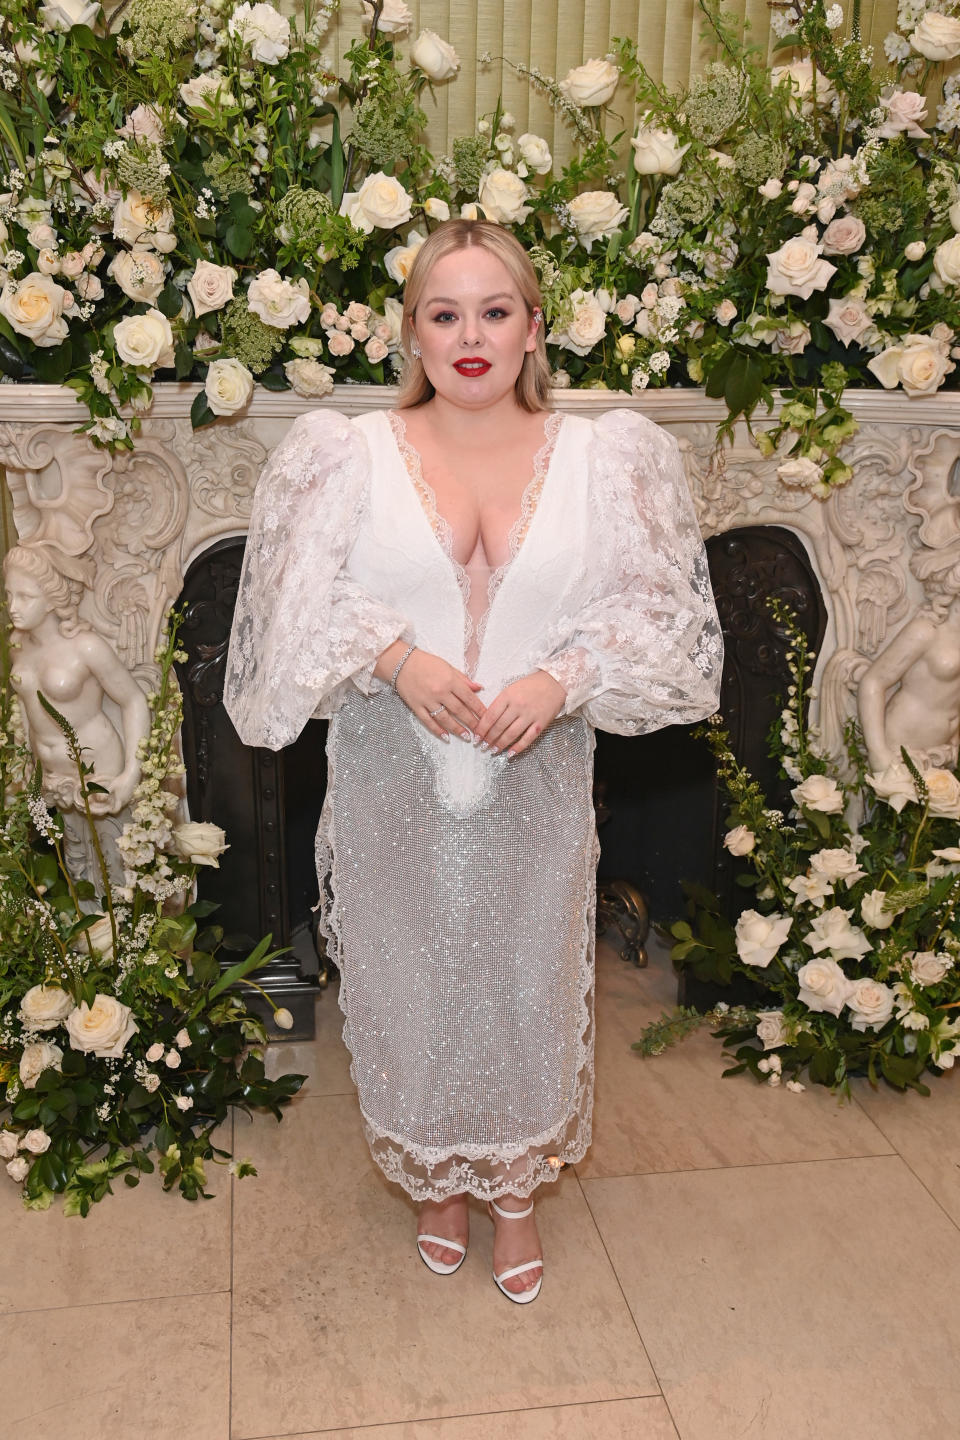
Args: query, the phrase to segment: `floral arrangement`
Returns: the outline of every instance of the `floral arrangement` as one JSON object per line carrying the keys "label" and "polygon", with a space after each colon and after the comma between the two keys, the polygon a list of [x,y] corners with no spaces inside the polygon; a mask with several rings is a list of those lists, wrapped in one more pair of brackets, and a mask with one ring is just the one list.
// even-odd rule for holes
{"label": "floral arrangement", "polygon": [[[337,76],[322,49],[338,0],[309,0],[293,22],[264,0],[124,0],[105,27],[95,0],[8,0],[0,29],[0,367],[6,379],[68,383],[89,407],[88,433],[98,445],[130,445],[156,376],[203,382],[192,412],[195,426],[243,411],[257,384],[319,398],[338,381],[390,382],[398,372],[401,292],[413,255],[431,228],[453,215],[486,217],[512,229],[527,247],[542,281],[555,383],[636,392],[669,384],[702,384],[729,407],[729,427],[780,388],[785,398],[772,426],[755,435],[766,454],[784,448],[780,477],[822,495],[851,473],[838,452],[857,425],[840,400],[848,384],[877,384],[921,395],[955,382],[960,284],[959,92],[953,77],[942,82],[939,104],[926,98],[946,62],[960,56],[960,0],[902,0],[882,69],[860,41],[858,11],[817,0],[776,0],[773,22],[785,63],[768,70],[766,56],[744,44],[716,0],[697,0],[718,58],[682,92],[657,86],[626,39],[558,80],[534,66],[514,66],[553,106],[575,137],[575,157],[558,172],[545,139],[517,128],[500,106],[438,156],[424,145],[423,89],[455,81],[460,61],[447,40],[425,29],[402,54],[412,17],[403,0],[367,0],[368,34],[348,49],[349,74]],[[605,139],[605,110],[632,89],[643,114],[635,136]]]}
{"label": "floral arrangement", "polygon": [[656,1053],[707,1019],[733,1054],[728,1075],[749,1071],[771,1085],[802,1091],[801,1076],[847,1093],[852,1074],[929,1094],[924,1078],[952,1068],[960,1053],[960,781],[951,770],[920,766],[907,750],[881,773],[871,774],[857,726],[848,724],[846,764],[820,753],[816,728],[807,722],[809,660],[806,639],[787,609],[773,601],[774,614],[790,641],[789,662],[793,682],[772,744],[795,805],[789,817],[769,806],[760,788],[731,752],[728,736],[718,723],[704,729],[731,805],[725,847],[753,868],[740,881],[755,890],[755,903],[730,924],[714,897],[692,889],[688,920],[672,924],[674,961],[701,979],[725,983],[742,976],[759,993],[756,1005],[718,1006],[699,1021],[689,1009],[661,1018],[636,1045],[646,1053]]}
{"label": "floral arrangement", "polygon": [[[28,1209],[47,1209],[60,1194],[65,1215],[85,1215],[121,1175],[129,1187],[157,1168],[166,1190],[176,1187],[187,1200],[208,1196],[206,1162],[222,1163],[238,1176],[257,1173],[247,1161],[235,1162],[213,1137],[232,1107],[265,1107],[277,1116],[303,1083],[303,1075],[266,1079],[260,1047],[268,1040],[263,1022],[248,1009],[233,987],[271,959],[268,936],[245,958],[223,971],[218,956],[224,932],[204,922],[216,906],[196,901],[177,911],[193,888],[198,864],[215,865],[226,844],[220,827],[198,823],[173,824],[179,801],[172,784],[182,771],[175,746],[182,705],[171,671],[178,652],[174,619],[157,656],[160,680],[150,700],[151,730],[141,748],[142,778],[132,800],[132,817],[117,842],[126,869],[123,886],[113,885],[89,802],[100,788],[68,722],[48,703],[45,708],[63,729],[77,767],[88,830],[99,863],[101,887],[73,875],[65,854],[63,818],[42,801],[40,768],[22,742],[16,701],[5,683],[0,708],[0,1159]],[[274,1007],[274,1020],[284,1029],[293,1024],[290,1012]]]}

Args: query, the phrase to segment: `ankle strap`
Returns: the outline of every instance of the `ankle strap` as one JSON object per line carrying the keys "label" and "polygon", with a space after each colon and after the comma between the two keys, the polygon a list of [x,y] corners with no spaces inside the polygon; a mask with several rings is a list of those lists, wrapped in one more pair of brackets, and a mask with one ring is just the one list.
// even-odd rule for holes
{"label": "ankle strap", "polygon": [[511,1219],[518,1219],[525,1218],[533,1212],[534,1208],[534,1203],[532,1199],[526,1209],[519,1211],[515,1211],[505,1210],[494,1201],[491,1201],[493,1210],[501,1217]]}

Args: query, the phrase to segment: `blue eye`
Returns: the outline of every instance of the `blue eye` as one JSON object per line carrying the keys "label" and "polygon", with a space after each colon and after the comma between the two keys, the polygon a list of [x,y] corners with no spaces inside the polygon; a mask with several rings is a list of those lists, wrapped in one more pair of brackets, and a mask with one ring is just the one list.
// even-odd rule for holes
{"label": "blue eye", "polygon": [[493,307],[486,312],[488,317],[501,318],[505,318],[507,314],[505,310],[499,307]]}
{"label": "blue eye", "polygon": [[432,318],[434,323],[443,323],[450,319],[456,319],[452,312],[446,311],[448,312],[437,312]]}

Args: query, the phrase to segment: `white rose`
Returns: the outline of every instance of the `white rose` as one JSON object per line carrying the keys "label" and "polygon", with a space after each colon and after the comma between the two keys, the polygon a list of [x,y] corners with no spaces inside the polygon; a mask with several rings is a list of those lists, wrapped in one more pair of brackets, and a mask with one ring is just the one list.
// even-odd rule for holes
{"label": "white rose", "polygon": [[916,395],[929,394],[938,389],[946,375],[956,368],[951,362],[943,345],[928,335],[908,334],[898,343],[889,347],[868,362],[868,369],[877,376],[884,388],[893,389],[899,382],[907,394]]}
{"label": "white rose", "polygon": [[738,313],[736,304],[730,299],[725,298],[715,307],[714,314],[718,324],[725,326],[731,323]]}
{"label": "white rose", "polygon": [[460,218],[471,220],[475,220],[479,218],[478,206],[475,203],[471,202],[460,206]]}
{"label": "white rose", "polygon": [[859,865],[857,857],[848,850],[839,848],[824,848],[810,856],[810,870],[832,884],[842,880],[848,888],[866,874]]}
{"label": "white rose", "polygon": [[218,869],[217,858],[229,847],[226,842],[225,832],[217,825],[207,822],[185,822],[173,828],[173,843],[175,851],[180,857],[194,864],[211,865]]}
{"label": "white rose", "polygon": [[911,262],[919,261],[923,257],[926,252],[926,244],[922,241],[915,241],[907,244],[904,248],[904,255],[907,260]]}
{"label": "white rose", "polygon": [[156,235],[173,231],[174,217],[170,205],[158,206],[149,198],[133,190],[116,204],[113,217],[113,233],[115,238],[127,244],[144,248],[153,245]]}
{"label": "white rose", "polygon": [[752,852],[756,843],[756,836],[750,829],[743,825],[739,825],[729,830],[724,837],[723,844],[733,856],[743,856]]}
{"label": "white rose", "polygon": [[306,322],[310,312],[309,285],[305,278],[292,282],[282,278],[276,270],[268,269],[258,273],[249,286],[247,296],[249,308],[266,324],[278,329],[286,329]]}
{"label": "white rose", "polygon": [[850,982],[839,965],[832,959],[817,958],[808,962],[797,971],[798,990],[797,999],[809,1009],[821,1013],[830,1013],[838,1017],[843,1008],[850,990]]}
{"label": "white rose", "polygon": [[586,355],[602,338],[605,332],[607,317],[593,292],[579,289],[571,293],[570,300],[573,307],[573,316],[565,330],[559,331],[553,328],[546,338],[548,343],[556,344],[568,349],[581,356]]}
{"label": "white rose", "polygon": [[896,90],[888,96],[881,97],[879,103],[887,112],[887,117],[876,132],[882,138],[890,139],[904,133],[914,138],[927,138],[927,132],[922,129],[920,123],[927,118],[927,103],[924,96],[916,92]]}
{"label": "white rose", "polygon": [[824,290],[837,267],[821,258],[821,244],[803,235],[798,235],[789,240],[778,250],[767,254],[768,268],[766,281],[767,287],[773,294],[798,296],[807,300],[815,290]]}
{"label": "white rose", "polygon": [[57,251],[46,247],[42,247],[38,250],[37,261],[37,271],[44,275],[54,275],[61,272],[61,260]]}
{"label": "white rose", "polygon": [[179,85],[178,90],[183,102],[189,109],[204,110],[218,106],[231,106],[235,104],[235,99],[228,87],[227,78],[216,70],[198,75]]}
{"label": "white rose", "polygon": [[252,58],[261,63],[273,65],[289,54],[290,27],[289,20],[267,3],[243,3],[234,10],[228,23],[229,34],[240,37],[242,43],[249,48]]}
{"label": "white rose", "polygon": [[87,936],[92,945],[102,956],[107,962],[112,961],[114,957],[113,940],[113,932],[109,916],[104,914],[91,926],[72,941],[72,948],[82,953],[87,953]]}
{"label": "white rose", "polygon": [[742,963],[765,969],[788,938],[793,918],[775,912],[765,916],[749,908],[741,914],[736,923],[736,946]]}
{"label": "white rose", "polygon": [[150,303],[155,300],[165,286],[165,271],[163,261],[150,250],[118,252],[109,265],[107,273],[114,278],[125,294],[134,301]]}
{"label": "white rose", "polygon": [[255,389],[253,375],[236,357],[217,358],[210,363],[205,380],[204,388],[210,410],[218,416],[233,415],[247,406]]}
{"label": "white rose", "polygon": [[23,997],[19,1009],[19,1018],[28,1029],[35,1031],[48,1031],[54,1029],[68,1017],[75,1007],[72,997],[64,990],[54,986],[35,985],[28,990]]}
{"label": "white rose", "polygon": [[30,1162],[21,1156],[17,1157],[9,1161],[5,1167],[8,1174],[15,1181],[19,1183],[25,1180],[30,1170]]}
{"label": "white rose", "polygon": [[181,1050],[187,1048],[192,1044],[189,1032],[184,1028],[175,1035],[175,1044]]}
{"label": "white rose", "polygon": [[[795,97],[801,101],[804,109],[812,109],[814,80],[814,69],[811,61],[807,59],[793,62],[789,65],[773,68],[770,73],[771,83],[776,86],[786,79],[790,80],[791,90]],[[816,88],[816,102],[819,107],[828,106],[837,95],[833,86],[818,69],[815,76]]]}
{"label": "white rose", "polygon": [[152,105],[140,103],[127,116],[122,127],[118,127],[117,134],[129,138],[133,138],[161,146],[166,139],[162,119],[158,112]]}
{"label": "white rose", "polygon": [[25,1089],[35,1088],[39,1076],[47,1069],[60,1070],[63,1052],[58,1046],[48,1041],[39,1041],[25,1045],[19,1063],[19,1079]]}
{"label": "white rose", "polygon": [[181,1065],[181,1057],[179,1053],[176,1049],[170,1049],[165,1056],[165,1065],[171,1069],[178,1069]]}
{"label": "white rose", "polygon": [[172,330],[168,319],[156,309],[151,309],[144,314],[129,316],[117,323],[114,332],[114,340],[118,354],[123,363],[133,365],[139,368],[171,368],[174,363],[174,346]]}
{"label": "white rose", "polygon": [[410,57],[413,63],[434,82],[443,81],[454,77],[460,65],[459,57],[451,45],[432,30],[423,29],[411,48]]}
{"label": "white rose", "polygon": [[874,889],[862,898],[860,907],[862,920],[867,925],[875,929],[887,929],[892,925],[895,917],[895,911],[885,909],[886,893],[881,890]]}
{"label": "white rose", "polygon": [[0,312],[17,332],[26,336],[40,348],[57,346],[68,334],[68,326],[62,315],[69,292],[55,283],[51,277],[38,272],[31,272],[22,281],[7,280],[0,295]]}
{"label": "white rose", "polygon": [[101,8],[98,0],[90,0],[90,4],[83,0],[47,0],[41,7],[41,12],[44,28],[50,30],[68,31],[75,26],[83,25],[93,28]]}
{"label": "white rose", "polygon": [[8,1130],[0,1130],[0,1158],[5,1160],[15,1156],[19,1148],[19,1137],[15,1132]]}
{"label": "white rose", "polygon": [[[385,0],[378,25],[378,32],[387,35],[399,34],[408,28],[411,23],[412,18],[410,10],[403,0]],[[363,4],[366,22],[371,21],[373,16],[373,6],[365,0]]]}
{"label": "white rose", "polygon": [[617,66],[608,60],[595,58],[569,71],[559,87],[564,94],[578,106],[604,106],[613,96],[620,81],[620,72]]}
{"label": "white rose", "polygon": [[174,1102],[179,1110],[186,1111],[192,1108],[194,1103],[192,1097],[185,1095],[178,1095],[174,1097]]}
{"label": "white rose", "polygon": [[816,954],[827,949],[835,960],[846,958],[859,959],[873,948],[861,929],[849,923],[849,918],[853,911],[834,906],[825,910],[812,921],[811,929],[803,938]]}
{"label": "white rose", "polygon": [[21,1148],[35,1155],[43,1154],[49,1149],[51,1142],[51,1136],[42,1128],[36,1128],[28,1131],[24,1134],[20,1142]]}
{"label": "white rose", "polygon": [[868,1028],[879,1029],[889,1020],[893,1012],[895,998],[893,990],[881,983],[869,978],[863,978],[852,982],[846,1003],[850,1012],[850,1023],[853,1029],[863,1032]]}
{"label": "white rose", "polygon": [[498,167],[482,178],[477,199],[487,219],[503,224],[512,224],[522,222],[530,214],[530,207],[524,204],[529,192],[521,179],[512,172]]}
{"label": "white rose", "polygon": [[223,266],[204,260],[198,260],[194,272],[186,287],[197,317],[220,309],[234,297],[233,285],[237,278],[237,271],[231,266]]}
{"label": "white rose", "polygon": [[816,774],[809,777],[791,790],[791,795],[798,806],[828,814],[840,814],[844,807],[844,800],[835,780],[827,776]]}
{"label": "white rose", "polygon": [[661,129],[646,123],[648,116],[644,115],[636,135],[630,140],[634,153],[634,168],[637,174],[660,174],[674,176],[679,173],[685,153],[689,148],[689,144],[681,145],[677,136],[672,131]]}
{"label": "white rose", "polygon": [[884,800],[899,814],[907,803],[918,803],[918,796],[914,780],[907,766],[901,761],[895,761],[877,775],[867,774],[865,778],[880,799]]}
{"label": "white rose", "polygon": [[808,457],[799,457],[795,459],[782,462],[777,468],[778,478],[786,485],[807,489],[816,494],[823,490],[823,469]]}
{"label": "white rose", "polygon": [[295,393],[305,398],[319,398],[332,393],[335,373],[332,369],[311,358],[303,358],[285,362],[284,369],[286,376]]}
{"label": "white rose", "polygon": [[912,34],[908,38],[913,49],[931,61],[941,62],[956,58],[960,53],[960,20],[937,12],[927,12],[920,20]]}
{"label": "white rose", "polygon": [[821,908],[825,899],[833,893],[833,884],[822,875],[812,874],[794,876],[787,882],[787,886],[797,897],[798,901],[811,904]]}
{"label": "white rose", "polygon": [[855,253],[861,249],[866,239],[866,228],[864,223],[858,216],[846,215],[832,220],[823,233],[821,241],[823,254],[849,255]]}
{"label": "white rose", "polygon": [[793,320],[785,327],[775,331],[770,341],[771,352],[786,354],[802,354],[811,340],[811,332],[806,323],[800,320]]}
{"label": "white rose", "polygon": [[86,273],[78,277],[76,285],[77,292],[82,300],[92,303],[102,298],[104,292],[102,283],[96,275]]}
{"label": "white rose", "polygon": [[759,1011],[756,1029],[757,1037],[763,1041],[764,1050],[774,1049],[789,1042],[789,1036],[785,1024],[782,1010]]}
{"label": "white rose", "polygon": [[778,178],[771,178],[758,187],[758,191],[762,197],[768,200],[779,198],[783,190],[783,182]]}
{"label": "white rose", "polygon": [[416,230],[410,230],[406,244],[393,247],[387,251],[384,257],[384,265],[389,275],[399,284],[405,284],[417,252],[427,237]]}
{"label": "white rose", "polygon": [[367,360],[372,364],[377,364],[382,362],[386,358],[389,353],[388,346],[381,340],[375,336],[371,336],[364,346],[364,350]]}
{"label": "white rose", "polygon": [[72,1049],[91,1053],[102,1058],[119,1058],[129,1040],[138,1030],[130,1008],[108,995],[96,994],[92,1007],[83,1002],[71,1012],[65,1023]]}
{"label": "white rose", "polygon": [[451,211],[447,202],[437,197],[429,197],[424,203],[424,212],[430,218],[442,222],[449,220]]}
{"label": "white rose", "polygon": [[929,769],[922,774],[928,793],[928,808],[931,815],[955,819],[960,819],[960,781],[949,771],[942,769]]}
{"label": "white rose", "polygon": [[529,132],[525,132],[518,137],[517,144],[521,155],[528,168],[537,174],[546,174],[552,166],[552,157],[547,141],[543,138]]}
{"label": "white rose", "polygon": [[840,298],[831,298],[829,302],[829,311],[823,322],[845,346],[865,338],[870,330],[875,331],[874,319],[867,310],[864,300],[857,296],[847,296]]}
{"label": "white rose", "polygon": [[[13,43],[13,50],[18,60],[25,66],[39,67],[40,55],[38,48],[33,42],[18,40]],[[56,75],[37,68],[31,78],[41,93],[48,98],[56,87]]]}
{"label": "white rose", "polygon": [[608,191],[587,191],[576,196],[567,203],[579,236],[588,252],[594,241],[612,235],[628,217],[629,211],[621,205],[617,195]]}
{"label": "white rose", "polygon": [[941,982],[953,966],[952,958],[945,953],[923,952],[907,952],[902,959],[908,963],[911,978],[917,983],[925,987],[935,985]]}
{"label": "white rose", "polygon": [[340,207],[340,213],[346,215],[355,228],[369,235],[375,228],[392,229],[409,221],[411,217],[411,197],[397,180],[379,171],[368,175],[357,192],[350,192],[344,195]]}
{"label": "white rose", "polygon": [[337,330],[328,337],[328,348],[331,355],[335,357],[344,357],[353,351],[356,343],[352,337]]}
{"label": "white rose", "polygon": [[960,235],[954,235],[939,245],[934,253],[933,262],[935,273],[944,288],[956,289],[960,284]]}
{"label": "white rose", "polygon": [[164,1045],[160,1042],[155,1042],[145,1051],[145,1060],[149,1063],[154,1063],[161,1058],[164,1052]]}

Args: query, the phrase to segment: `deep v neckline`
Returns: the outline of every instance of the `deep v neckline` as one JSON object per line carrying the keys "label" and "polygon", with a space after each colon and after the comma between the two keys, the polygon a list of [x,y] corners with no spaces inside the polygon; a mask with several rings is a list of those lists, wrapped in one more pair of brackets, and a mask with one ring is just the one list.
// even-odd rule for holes
{"label": "deep v neckline", "polygon": [[522,550],[538,510],[565,416],[556,412],[549,414],[544,427],[544,439],[533,459],[532,474],[522,493],[519,511],[508,532],[507,539],[508,556],[504,562],[491,570],[487,585],[487,604],[474,634],[474,624],[469,605],[472,587],[470,576],[454,555],[452,526],[438,509],[435,491],[425,479],[421,455],[408,439],[406,423],[400,411],[387,411],[386,416],[397,450],[422,512],[453,570],[462,597],[464,617],[464,655],[468,655],[471,641],[475,641],[475,661],[478,661],[490,614],[503,582]]}

